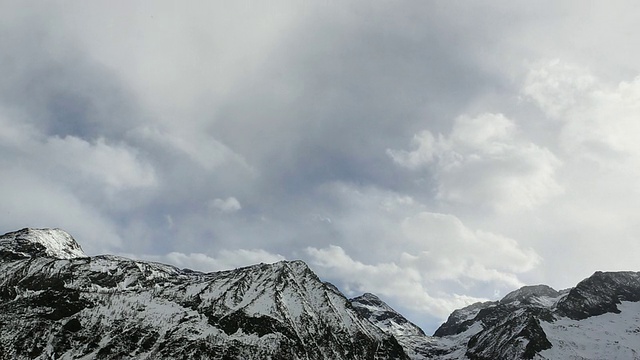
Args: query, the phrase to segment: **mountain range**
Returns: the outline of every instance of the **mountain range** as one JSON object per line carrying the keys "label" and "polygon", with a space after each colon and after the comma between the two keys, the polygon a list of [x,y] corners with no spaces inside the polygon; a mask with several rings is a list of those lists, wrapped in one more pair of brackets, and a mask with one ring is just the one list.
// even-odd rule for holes
{"label": "mountain range", "polygon": [[134,260],[112,255],[87,256],[77,242],[62,229],[26,229],[0,235],[0,359],[359,359],[640,359],[640,272],[597,272],[569,289],[557,291],[545,285],[527,286],[510,293],[500,300],[474,304],[456,311],[430,336],[375,295],[368,293],[349,300],[331,283],[323,282],[303,261],[283,261],[271,264],[261,264],[220,272],[204,273],[153,262]]}

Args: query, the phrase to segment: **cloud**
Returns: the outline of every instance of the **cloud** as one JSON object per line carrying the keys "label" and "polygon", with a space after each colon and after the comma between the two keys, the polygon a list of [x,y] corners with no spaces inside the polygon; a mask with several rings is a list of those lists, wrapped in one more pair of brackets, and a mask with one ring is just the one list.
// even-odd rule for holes
{"label": "cloud", "polygon": [[220,212],[225,213],[231,213],[239,211],[242,208],[240,203],[237,199],[233,197],[228,198],[223,200],[218,198],[210,202],[209,206],[213,209]]}
{"label": "cloud", "polygon": [[[554,267],[566,269],[560,272],[573,273],[578,271],[563,260],[569,255],[578,258],[590,269],[614,269],[618,270],[634,268],[634,259],[626,254],[636,247],[637,222],[640,169],[640,149],[636,134],[640,133],[640,81],[637,77],[618,81],[607,80],[595,75],[593,70],[572,62],[553,60],[532,63],[522,87],[522,95],[541,110],[546,117],[537,121],[551,125],[558,143],[556,153],[563,159],[563,171],[558,180],[564,185],[565,194],[542,214],[537,215],[544,227],[538,236],[560,238],[559,245],[565,250],[555,251],[542,244],[545,260],[554,263]],[[559,104],[556,98],[570,99]]]}
{"label": "cloud", "polygon": [[640,146],[635,136],[640,130],[640,124],[637,120],[640,115],[640,77],[612,84],[604,82],[597,78],[586,68],[555,60],[548,62],[539,62],[532,65],[522,90],[523,94],[531,100],[551,118],[561,122],[560,137],[561,145],[567,156],[593,161],[604,167],[619,166],[632,166],[640,161]]}
{"label": "cloud", "polygon": [[123,144],[115,145],[107,144],[104,138],[99,138],[92,143],[70,135],[64,138],[54,137],[48,138],[40,148],[41,154],[34,155],[40,158],[49,158],[48,165],[65,168],[76,175],[87,177],[89,182],[96,183],[103,183],[109,190],[116,191],[123,189],[156,186],[157,180],[153,167],[139,158],[136,150]]}
{"label": "cloud", "polygon": [[523,138],[514,122],[502,114],[486,113],[476,117],[462,116],[456,118],[449,136],[440,135],[436,138],[430,131],[423,131],[413,137],[414,150],[409,151],[388,149],[387,154],[400,166],[413,170],[427,169],[437,181],[437,197],[443,201],[474,206],[482,206],[503,211],[521,208],[532,208],[561,193],[562,189],[555,179],[555,172],[562,162],[548,149],[537,145]]}
{"label": "cloud", "polygon": [[26,227],[61,227],[73,235],[86,252],[92,255],[109,252],[122,248],[123,242],[118,225],[110,219],[98,208],[83,201],[65,188],[49,181],[38,173],[9,164],[5,161],[0,160],[0,166],[6,169],[11,168],[11,173],[0,176],[0,197],[3,203],[0,218],[0,227],[7,232]]}
{"label": "cloud", "polygon": [[141,127],[130,130],[127,134],[132,138],[145,144],[149,144],[155,146],[159,145],[165,148],[169,148],[187,156],[188,159],[198,166],[207,171],[211,171],[219,168],[222,166],[232,164],[245,168],[248,172],[252,169],[246,162],[244,158],[219,141],[212,137],[205,134],[193,133],[180,128],[161,131],[159,128]]}
{"label": "cloud", "polygon": [[122,142],[110,143],[104,138],[89,141],[70,135],[63,137],[46,135],[42,129],[22,120],[18,113],[0,107],[0,124],[4,130],[0,140],[0,168],[9,169],[0,178],[0,197],[5,205],[0,225],[8,231],[24,227],[61,227],[75,236],[88,254],[112,252],[123,247],[121,226],[109,216],[109,210],[122,209],[122,205],[143,202],[142,190],[154,189],[158,181],[153,166],[142,157],[136,149]]}
{"label": "cloud", "polygon": [[[351,184],[337,183],[323,189],[325,197],[340,204],[332,208],[342,211],[331,214],[332,222],[318,225],[333,229],[340,236],[333,236],[324,246],[308,246],[305,251],[309,261],[320,276],[331,280],[351,295],[364,291],[373,291],[382,295],[392,304],[411,311],[426,313],[442,318],[456,308],[492,296],[494,291],[507,291],[523,285],[518,275],[534,270],[543,260],[534,249],[522,245],[512,238],[484,230],[470,228],[454,215],[431,212],[427,206],[408,196],[371,187],[361,187]],[[473,289],[476,296],[462,296]]]}
{"label": "cloud", "polygon": [[[20,2],[5,1],[0,17],[0,69],[4,75],[0,88],[0,135],[1,195],[8,199],[0,223],[9,229],[36,224],[64,227],[92,252],[122,252],[154,255],[157,259],[209,270],[283,257],[307,259],[321,277],[353,291],[383,291],[391,303],[413,309],[416,321],[474,299],[495,298],[494,290],[509,291],[525,282],[569,286],[596,270],[637,267],[638,199],[640,192],[640,147],[637,143],[639,75],[634,33],[640,12],[630,11],[632,2],[586,6],[549,2],[516,3],[499,0],[495,6],[410,1],[399,6],[378,2],[344,4],[274,3],[250,6],[241,3],[205,2],[186,7],[164,2],[128,6],[126,17],[120,7],[104,2],[85,2],[67,6],[24,7]],[[404,279],[396,286],[388,273]],[[360,283],[348,269],[357,269]]]}
{"label": "cloud", "polygon": [[480,230],[473,231],[464,225],[459,219],[452,215],[426,212],[420,212],[414,216],[404,219],[401,225],[403,233],[409,240],[421,246],[424,250],[420,252],[418,258],[425,264],[422,269],[428,277],[433,279],[460,278],[468,278],[481,281],[494,281],[512,286],[521,285],[514,274],[529,271],[539,264],[541,260],[532,248],[522,248],[515,240],[489,232]]}
{"label": "cloud", "polygon": [[565,63],[557,59],[547,62],[538,62],[533,65],[527,75],[522,92],[534,101],[549,115],[553,117],[557,117],[561,116],[569,109],[576,106],[577,102],[585,101],[581,98],[594,87],[596,80],[586,69],[578,66]]}
{"label": "cloud", "polygon": [[172,252],[162,256],[154,255],[132,255],[132,257],[153,261],[158,261],[171,264],[181,268],[187,268],[200,271],[209,272],[233,269],[240,267],[252,265],[260,263],[272,263],[285,260],[283,256],[279,254],[274,254],[262,249],[237,249],[233,250],[220,250],[217,256],[213,257],[202,253],[191,253],[187,254],[179,252]]}
{"label": "cloud", "polygon": [[366,292],[373,292],[396,303],[403,307],[434,315],[444,320],[453,309],[459,308],[484,299],[452,294],[441,294],[441,298],[431,296],[425,287],[425,279],[418,269],[400,266],[393,262],[386,263],[368,264],[354,260],[340,246],[332,245],[326,248],[319,249],[312,247],[307,248],[306,252],[311,258],[312,267],[318,268],[329,277],[342,279],[340,285],[346,293],[353,296]]}
{"label": "cloud", "polygon": [[18,119],[0,115],[0,122],[4,130],[4,135],[0,137],[0,147],[4,153],[11,154],[5,161],[16,162],[17,166],[30,168],[35,172],[47,173],[53,180],[85,186],[89,185],[96,190],[111,194],[128,189],[153,187],[158,183],[153,166],[142,158],[136,149],[122,142],[113,144],[101,137],[93,141],[88,141],[78,137],[69,135],[63,137],[55,136],[48,136],[40,132],[38,128],[22,123]]}

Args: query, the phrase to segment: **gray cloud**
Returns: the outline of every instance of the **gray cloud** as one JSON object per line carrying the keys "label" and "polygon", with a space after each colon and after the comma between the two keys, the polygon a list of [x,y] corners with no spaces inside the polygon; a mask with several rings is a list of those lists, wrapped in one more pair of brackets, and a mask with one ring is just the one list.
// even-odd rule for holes
{"label": "gray cloud", "polygon": [[28,23],[20,23],[10,28],[5,23],[0,40],[0,46],[4,49],[0,58],[0,69],[7,75],[6,80],[0,85],[1,103],[4,108],[9,109],[23,121],[33,124],[44,134],[62,136],[69,135],[86,138],[93,138],[101,136],[121,136],[127,127],[143,119],[137,111],[134,96],[115,73],[94,60],[91,56],[60,34]]}
{"label": "gray cloud", "polygon": [[[4,205],[0,225],[7,231],[26,226],[62,226],[74,234],[89,253],[117,252],[208,270],[255,261],[302,258],[310,262],[316,271],[348,292],[376,291],[430,329],[450,309],[480,298],[492,298],[524,283],[548,283],[557,287],[567,286],[596,270],[634,269],[633,252],[637,230],[638,165],[640,152],[635,139],[638,67],[634,37],[638,14],[632,1],[586,6],[548,1],[524,4],[496,0],[488,4],[426,2],[318,4],[283,2],[255,5],[203,2],[182,7],[168,2],[125,4],[94,2],[60,7],[53,3],[36,8],[7,1],[0,16],[0,70],[4,75],[0,88],[0,192]],[[374,280],[382,274],[401,278],[396,287]]]}

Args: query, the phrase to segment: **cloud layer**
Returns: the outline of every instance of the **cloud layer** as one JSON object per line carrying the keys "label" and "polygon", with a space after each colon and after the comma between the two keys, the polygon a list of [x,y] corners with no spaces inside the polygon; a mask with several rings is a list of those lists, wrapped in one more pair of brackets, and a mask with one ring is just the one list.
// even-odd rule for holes
{"label": "cloud layer", "polygon": [[499,210],[509,210],[520,207],[532,208],[561,192],[562,188],[554,179],[554,171],[561,163],[552,152],[520,137],[515,123],[501,114],[484,113],[476,117],[463,116],[456,118],[449,136],[439,135],[437,139],[430,131],[424,131],[414,135],[413,142],[417,148],[411,151],[397,150],[386,150],[390,157],[398,164],[413,170],[429,168],[438,184],[436,197],[443,201],[460,203],[470,206],[486,207]]}
{"label": "cloud layer", "polygon": [[633,1],[580,5],[547,1],[523,4],[497,0],[490,5],[411,1],[395,4],[355,2],[314,4],[285,1],[264,5],[199,1],[186,7],[165,1],[120,5],[109,2],[33,7],[7,0],[0,15],[0,70],[4,76],[0,86],[0,200],[3,204],[0,225],[6,232],[27,226],[63,227],[74,235],[89,254],[118,253],[209,271],[255,263],[302,258],[322,277],[352,295],[372,290],[431,331],[452,309],[480,299],[494,299],[523,284],[545,283],[564,288],[599,270],[637,270],[640,191],[640,146],[637,142],[640,88],[635,31],[640,16]]}

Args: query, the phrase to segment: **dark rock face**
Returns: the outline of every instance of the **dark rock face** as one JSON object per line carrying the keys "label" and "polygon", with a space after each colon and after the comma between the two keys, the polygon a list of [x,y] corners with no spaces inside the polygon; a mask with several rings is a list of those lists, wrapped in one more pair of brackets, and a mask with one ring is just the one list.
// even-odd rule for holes
{"label": "dark rock face", "polygon": [[162,264],[131,260],[113,256],[86,257],[71,245],[66,235],[56,244],[57,231],[51,236],[37,232],[31,236],[12,233],[0,237],[0,249],[11,255],[0,258],[0,359],[40,359],[63,358],[134,359],[407,359],[405,352],[394,337],[386,334],[358,314],[342,294],[324,284],[303,262],[297,261],[257,265],[239,269],[208,274],[180,269]]}
{"label": "dark rock face", "polygon": [[502,304],[506,304],[518,302],[520,304],[529,305],[533,305],[543,297],[552,298],[560,297],[560,293],[554,289],[546,285],[534,285],[532,286],[525,286],[506,295],[500,302]]}
{"label": "dark rock face", "polygon": [[631,301],[635,302],[640,301],[640,273],[636,272],[596,272],[590,277],[580,282],[575,288],[571,289],[567,297],[558,304],[558,312],[567,317],[578,320],[606,313],[620,313],[617,306],[622,301]]}
{"label": "dark rock face", "polygon": [[396,335],[412,335],[425,336],[422,329],[408,320],[389,306],[374,294],[366,293],[364,295],[351,299],[350,301],[355,310],[362,316],[383,329],[393,327]]}
{"label": "dark rock face", "polygon": [[435,342],[430,337],[426,336],[422,329],[407,319],[388,305],[374,294],[366,293],[364,295],[351,299],[350,301],[355,310],[362,316],[370,321],[386,333],[395,337],[411,359],[437,359],[441,355],[448,352],[448,349],[444,349]]}
{"label": "dark rock face", "polygon": [[447,321],[435,332],[434,336],[441,337],[457,336],[472,328],[477,330],[469,335],[465,354],[468,358],[476,360],[497,359],[531,359],[544,350],[552,348],[552,343],[541,325],[542,321],[550,324],[563,317],[567,317],[574,320],[580,320],[606,313],[621,313],[617,306],[622,301],[640,302],[640,273],[630,272],[617,272],[611,273],[598,272],[579,283],[575,288],[565,291],[559,292],[545,285],[526,286],[510,293],[498,302],[478,303],[453,312]]}
{"label": "dark rock face", "polygon": [[477,321],[476,318],[477,314],[481,311],[497,304],[497,302],[486,302],[480,303],[480,302],[468,306],[464,308],[456,310],[450,315],[446,322],[437,329],[434,334],[435,337],[442,337],[461,333],[465,331]]}
{"label": "dark rock face", "polygon": [[59,229],[36,229],[27,228],[5,234],[0,237],[0,259],[12,260],[29,257],[52,257],[62,259],[66,259],[80,257],[86,257],[82,249],[76,241],[67,233]]}
{"label": "dark rock face", "polygon": [[466,355],[470,358],[479,360],[500,359],[531,359],[540,351],[551,348],[551,344],[540,325],[539,318],[551,316],[544,313],[544,310],[535,308],[526,309],[522,312],[509,312],[505,314],[504,309],[498,306],[493,309],[491,316],[484,314],[485,318],[490,318],[484,330],[470,338]]}
{"label": "dark rock face", "polygon": [[[369,293],[348,301],[333,284],[323,283],[302,261],[286,261],[212,273],[203,273],[151,262],[137,261],[110,255],[87,257],[75,240],[61,230],[24,229],[0,236],[0,359],[53,359],[64,358],[119,359],[303,359],[368,360],[401,359],[531,359],[551,353],[572,356],[576,337],[599,326],[580,327],[582,320],[607,313],[633,312],[619,323],[629,324],[622,337],[611,336],[607,349],[624,349],[628,355],[640,352],[640,341],[616,341],[637,334],[638,307],[620,302],[640,302],[640,272],[597,272],[572,289],[559,292],[545,285],[526,286],[508,294],[500,301],[478,303],[454,311],[432,338],[375,295]],[[599,359],[603,356],[590,356],[580,353],[582,359]],[[591,336],[601,342],[602,336]],[[609,332],[619,328],[608,327]]]}

